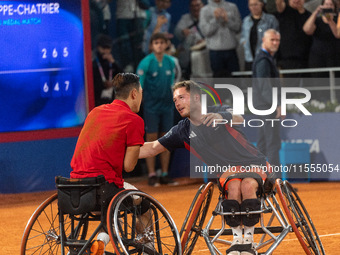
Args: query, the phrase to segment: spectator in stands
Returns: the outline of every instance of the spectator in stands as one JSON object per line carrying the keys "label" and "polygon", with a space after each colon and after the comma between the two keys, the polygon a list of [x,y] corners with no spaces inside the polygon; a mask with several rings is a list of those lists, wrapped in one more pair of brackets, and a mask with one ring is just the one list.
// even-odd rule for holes
{"label": "spectator in stands", "polygon": [[92,47],[95,47],[96,43],[96,39],[97,39],[99,35],[104,33],[104,19],[101,1],[91,0],[89,1],[90,13],[90,17],[91,37],[91,43]]}
{"label": "spectator in stands", "polygon": [[[340,7],[339,8],[338,12],[338,16],[337,25],[338,31],[339,33],[340,25]],[[339,2],[338,0],[338,6],[340,6],[340,0]]]}
{"label": "spectator in stands", "polygon": [[150,16],[150,20],[147,21],[148,24],[144,34],[143,49],[144,54],[147,55],[152,51],[150,48],[150,40],[151,36],[155,33],[164,33],[169,35],[168,36],[168,38],[172,35],[168,34],[171,20],[171,15],[165,10],[168,9],[171,5],[171,0],[155,0],[155,2],[156,6],[154,7],[149,8]]}
{"label": "spectator in stands", "polygon": [[[303,29],[307,35],[313,35],[313,41],[310,53],[309,62],[309,67],[313,68],[324,67],[335,67],[340,66],[340,35],[337,30],[337,18],[335,15],[337,8],[337,4],[335,0],[323,0],[322,5],[318,6],[306,22],[303,27]],[[324,13],[325,9],[329,9],[333,11],[331,12]],[[320,75],[320,73],[316,73],[316,75]]]}
{"label": "spectator in stands", "polygon": [[118,73],[122,73],[123,69],[118,65],[113,57],[111,52],[112,48],[112,41],[111,37],[101,34],[98,38],[96,44],[95,58],[92,63],[93,69],[94,90],[95,98],[95,107],[103,104],[111,103],[114,98],[114,93],[112,80]]}
{"label": "spectator in stands", "polygon": [[182,69],[184,78],[186,79],[190,79],[191,69],[191,47],[195,45],[204,41],[204,37],[198,26],[198,23],[200,11],[203,6],[202,0],[190,0],[190,13],[182,15],[176,26],[174,33],[175,37],[179,40],[180,44],[177,48],[179,53],[178,54],[179,62]]}
{"label": "spectator in stands", "polygon": [[[309,68],[336,67],[340,66],[340,34],[337,30],[337,19],[334,12],[337,10],[337,3],[333,0],[323,0],[322,5],[318,6],[304,25],[303,29],[307,35],[313,35],[313,42],[311,48],[309,59]],[[312,98],[322,101],[326,101],[329,100],[329,91],[325,90],[317,91],[311,90]],[[329,81],[317,79],[312,81],[310,85],[317,86],[329,86]],[[329,77],[329,72],[322,73],[316,72],[311,74],[312,77]],[[328,9],[333,12],[323,12]]]}
{"label": "spectator in stands", "polygon": [[[138,67],[137,72],[140,77],[140,82],[143,89],[144,114],[143,114],[145,123],[146,141],[152,141],[164,135],[173,126],[174,112],[171,87],[174,85],[175,73],[175,63],[172,56],[164,54],[167,44],[168,39],[164,33],[156,33],[151,36],[150,41],[151,47],[153,51],[141,61]],[[178,184],[168,177],[168,170],[170,158],[170,152],[166,151],[160,155],[160,160],[162,171],[162,175],[160,179],[157,178],[155,170],[155,157],[146,159],[149,176],[148,185],[153,186],[159,186],[159,184],[166,184],[173,185]]]}
{"label": "spectator in stands", "polygon": [[231,72],[235,71],[239,71],[239,63],[236,51],[238,41],[236,34],[240,32],[242,23],[239,11],[236,5],[233,3],[228,2],[224,0],[209,0],[207,5],[202,8],[200,13],[199,26],[204,36],[207,43],[207,47],[210,52],[210,59],[214,77],[225,77],[230,76]]}
{"label": "spectator in stands", "polygon": [[268,13],[273,14],[277,12],[276,5],[276,0],[268,0],[264,1],[265,3],[265,8]]}
{"label": "spectator in stands", "polygon": [[[339,35],[340,33],[340,11],[339,9],[337,24],[337,29]],[[340,3],[339,4],[340,6]]]}
{"label": "spectator in stands", "polygon": [[[276,0],[277,10],[278,11],[277,16],[279,22],[279,26],[281,35],[281,41],[280,48],[278,54],[279,66],[284,69],[308,68],[308,61],[309,53],[312,41],[312,37],[305,34],[302,28],[304,24],[310,16],[312,14],[304,8],[304,0],[289,0],[287,5],[284,0]],[[290,74],[289,77],[296,77],[296,75]],[[288,77],[288,75],[284,76]]]}
{"label": "spectator in stands", "polygon": [[103,26],[104,33],[108,35],[109,33],[109,25],[111,21],[111,16],[112,18],[110,7],[109,5],[112,0],[105,0],[104,5],[102,11],[103,11],[103,15],[104,27]]}
{"label": "spectator in stands", "polygon": [[267,110],[272,108],[273,103],[272,88],[275,87],[278,89],[277,105],[275,105],[276,111],[269,115],[258,116],[265,124],[258,129],[258,133],[257,146],[260,152],[268,158],[268,162],[272,165],[279,166],[280,164],[279,151],[281,147],[280,128],[280,121],[269,122],[264,120],[269,119],[277,119],[284,118],[281,114],[281,86],[279,80],[279,72],[275,64],[273,57],[280,45],[280,33],[273,29],[265,31],[262,41],[263,41],[261,49],[254,59],[253,68],[253,96],[254,108],[258,110]]}
{"label": "spectator in stands", "polygon": [[263,10],[264,8],[264,4],[263,0],[248,0],[248,6],[250,11],[250,15],[246,16],[243,21],[240,42],[244,46],[245,60],[245,71],[252,71],[252,64],[256,54],[260,51],[262,42],[262,38],[264,33],[267,29],[272,28],[278,30],[279,26],[278,22],[274,15],[265,13]]}
{"label": "spectator in stands", "polygon": [[117,34],[119,42],[122,65],[122,67],[126,69],[127,72],[134,72],[136,69],[139,63],[144,56],[142,52],[142,45],[144,33],[144,23],[146,16],[145,9],[148,9],[150,7],[149,0],[117,0],[116,10],[117,28]]}

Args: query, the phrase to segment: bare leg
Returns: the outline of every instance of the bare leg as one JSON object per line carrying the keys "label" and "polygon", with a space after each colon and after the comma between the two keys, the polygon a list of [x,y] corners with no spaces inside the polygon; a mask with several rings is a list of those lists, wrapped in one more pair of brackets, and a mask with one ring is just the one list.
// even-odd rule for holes
{"label": "bare leg", "polygon": [[244,178],[241,184],[242,200],[243,201],[246,199],[255,199],[257,198],[256,193],[258,188],[258,184],[256,180],[252,178]]}
{"label": "bare leg", "polygon": [[241,203],[241,181],[235,180],[236,181],[231,181],[228,185],[228,199],[233,200],[235,200]]}
{"label": "bare leg", "polygon": [[150,230],[148,231],[152,230],[152,227],[151,227],[153,223],[151,218],[151,214],[152,212],[150,208],[148,211],[139,217],[138,218],[138,222],[137,220],[136,227],[137,233],[143,234],[145,231]]}

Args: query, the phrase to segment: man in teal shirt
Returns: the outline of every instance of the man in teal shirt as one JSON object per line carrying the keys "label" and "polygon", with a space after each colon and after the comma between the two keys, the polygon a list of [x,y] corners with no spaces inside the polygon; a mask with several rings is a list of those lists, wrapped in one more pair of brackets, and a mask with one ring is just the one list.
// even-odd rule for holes
{"label": "man in teal shirt", "polygon": [[[140,77],[140,82],[143,89],[144,105],[144,110],[143,114],[145,123],[146,141],[154,141],[166,134],[173,125],[173,119],[174,111],[173,106],[172,91],[171,87],[174,85],[175,73],[175,63],[172,56],[164,54],[167,44],[167,37],[162,33],[154,33],[149,41],[153,52],[145,57],[140,63],[137,69],[137,72]],[[174,185],[178,184],[168,177],[168,169],[170,158],[170,152],[166,151],[160,155],[160,159],[162,171],[162,175],[160,179],[156,178],[155,167],[155,157],[146,159],[146,162],[149,174],[149,179],[148,184],[151,186],[159,186],[159,184],[165,184]]]}

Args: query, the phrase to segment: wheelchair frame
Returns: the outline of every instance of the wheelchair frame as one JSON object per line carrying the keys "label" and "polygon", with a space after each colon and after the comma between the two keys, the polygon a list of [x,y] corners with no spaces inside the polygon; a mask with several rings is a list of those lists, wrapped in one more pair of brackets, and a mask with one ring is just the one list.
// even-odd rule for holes
{"label": "wheelchair frame", "polygon": [[[200,187],[190,207],[180,233],[181,233],[183,254],[190,255],[192,252],[199,235],[203,237],[211,254],[218,255],[223,255],[214,243],[219,243],[231,245],[231,241],[222,239],[221,236],[232,235],[232,228],[226,228],[224,217],[227,215],[261,214],[260,219],[260,227],[256,227],[254,233],[262,235],[259,242],[256,246],[257,251],[269,245],[269,248],[263,253],[257,253],[268,255],[272,253],[290,232],[294,232],[298,239],[305,253],[309,255],[314,254],[326,254],[313,223],[307,212],[301,200],[289,182],[276,179],[276,186],[277,192],[286,216],[283,212],[278,201],[275,196],[276,192],[273,190],[271,193],[261,197],[261,208],[259,211],[245,212],[231,212],[223,213],[222,202],[225,199],[220,192],[219,200],[212,215],[205,228],[202,228],[211,198],[211,194],[213,190],[213,184],[209,183]],[[221,219],[221,228],[217,229],[212,229],[212,224],[218,215]],[[271,213],[270,217],[265,224],[264,214]],[[276,218],[280,226],[271,226]],[[203,215],[203,217],[197,217],[197,212]],[[194,213],[190,213],[192,209]]]}
{"label": "wheelchair frame", "polygon": [[[96,208],[90,211],[76,212],[76,214],[63,213],[58,203],[58,194],[53,195],[47,199],[38,207],[29,220],[27,224],[22,238],[21,247],[21,255],[34,254],[90,255],[90,249],[95,236],[99,233],[102,228],[108,232],[116,254],[142,254],[148,251],[153,251],[152,254],[182,254],[179,234],[175,224],[170,215],[162,205],[155,199],[146,193],[136,190],[124,190],[118,193],[112,200],[107,210],[101,196],[95,198],[97,203]],[[140,216],[136,213],[139,209],[137,203],[128,208],[124,208],[126,199],[138,196],[141,199],[145,199],[150,203],[152,222],[150,221],[153,231],[152,239],[156,244],[151,247],[147,243],[135,242],[130,242],[129,246],[131,249],[126,250],[124,246],[127,245],[125,236],[119,236],[121,232],[117,233],[117,223],[124,223],[120,226],[120,230],[128,226],[127,218],[136,224]],[[74,184],[57,184],[58,189],[96,188],[97,193],[104,193],[101,188],[103,184]],[[88,229],[90,221],[98,221],[99,223],[94,232],[88,236]],[[133,236],[129,233],[132,241],[138,236],[135,230]],[[124,250],[119,249],[119,243],[123,245]],[[98,212],[98,203],[100,206],[100,215]],[[106,251],[106,255],[114,254]],[[165,229],[171,230],[165,233]],[[163,250],[168,250],[164,253]],[[106,221],[108,224],[106,228]]]}
{"label": "wheelchair frame", "polygon": [[[260,214],[260,227],[255,227],[255,234],[261,234],[260,242],[255,246],[257,251],[269,246],[265,252],[259,254],[270,255],[290,232],[294,232],[306,254],[324,255],[325,251],[312,221],[300,198],[289,182],[278,179],[276,183],[276,189],[261,197],[261,207],[260,211],[240,212],[223,212],[222,203],[225,198],[221,192],[217,204],[207,225],[203,228],[213,193],[214,186],[212,182],[201,185],[192,202],[179,234],[173,219],[164,207],[155,199],[146,193],[136,190],[124,190],[115,195],[105,212],[104,203],[100,203],[100,215],[90,211],[85,211],[75,215],[63,213],[57,205],[58,195],[54,194],[43,202],[35,211],[28,222],[22,238],[21,249],[21,255],[32,254],[65,254],[65,248],[68,255],[85,255],[90,254],[90,248],[93,240],[101,228],[107,229],[116,254],[141,254],[145,252],[150,254],[163,254],[190,255],[199,237],[203,237],[211,254],[216,255],[223,255],[215,244],[219,243],[231,245],[231,241],[222,239],[222,236],[232,235],[231,228],[226,228],[224,217],[230,215]],[[152,220],[148,225],[149,231],[141,234],[138,240],[136,229],[138,218],[141,214],[141,203],[129,205],[127,201],[131,199],[145,199],[151,204],[149,209]],[[96,229],[87,239],[89,221],[100,221]],[[92,184],[83,185],[73,184],[67,186],[59,185],[58,188],[83,188]],[[221,220],[221,228],[213,229],[212,225],[218,215]],[[152,246],[148,246],[149,242],[144,241],[152,236]],[[272,226],[275,219],[279,222],[279,226]],[[283,209],[281,209],[279,202],[275,197],[277,193]],[[269,219],[265,219],[264,215],[271,213]],[[99,191],[101,184],[95,185]],[[169,242],[163,240],[170,238]],[[106,251],[107,255],[112,254]]]}

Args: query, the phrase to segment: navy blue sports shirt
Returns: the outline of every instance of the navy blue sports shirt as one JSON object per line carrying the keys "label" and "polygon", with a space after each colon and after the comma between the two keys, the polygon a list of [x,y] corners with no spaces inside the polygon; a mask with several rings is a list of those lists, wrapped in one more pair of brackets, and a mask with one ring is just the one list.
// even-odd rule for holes
{"label": "navy blue sports shirt", "polygon": [[[264,155],[260,153],[254,145],[250,143],[240,127],[234,125],[231,127],[226,124],[220,124],[215,127],[203,125],[198,126],[192,125],[189,119],[185,118],[176,125],[166,134],[157,140],[168,150],[172,151],[178,148],[185,148],[202,160],[208,165],[233,166],[266,165],[266,159]],[[232,118],[231,112],[225,111],[231,107],[225,106],[215,106],[211,107],[208,107],[208,112],[216,112],[222,115],[223,119],[230,121]]]}

